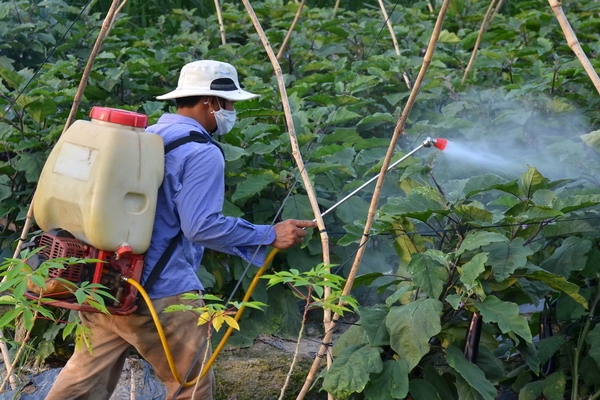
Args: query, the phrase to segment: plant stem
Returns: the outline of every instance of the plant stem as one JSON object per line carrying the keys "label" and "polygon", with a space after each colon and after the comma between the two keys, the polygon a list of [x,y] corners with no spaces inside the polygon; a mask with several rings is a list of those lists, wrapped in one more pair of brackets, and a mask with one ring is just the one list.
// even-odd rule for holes
{"label": "plant stem", "polygon": [[[11,376],[13,376],[13,372],[16,368],[16,366],[22,354],[31,335],[31,329],[26,334],[13,360],[11,364],[8,365],[7,370],[7,376],[0,386],[0,393],[4,392],[6,386],[8,380],[9,381]],[[36,310],[33,315],[33,321],[38,317],[38,311]]]}
{"label": "plant stem", "polygon": [[578,388],[579,380],[579,363],[583,350],[585,340],[591,325],[592,318],[595,312],[596,307],[600,301],[600,285],[597,289],[597,292],[589,311],[589,315],[579,336],[572,364],[572,382],[571,399],[577,399]]}
{"label": "plant stem", "polygon": [[297,361],[298,355],[300,350],[300,346],[304,331],[308,312],[310,304],[310,300],[312,297],[312,289],[310,286],[308,293],[306,297],[306,302],[301,322],[301,326],[299,332],[293,357],[290,367],[280,394],[279,400],[284,400],[285,391],[289,385],[290,380]]}

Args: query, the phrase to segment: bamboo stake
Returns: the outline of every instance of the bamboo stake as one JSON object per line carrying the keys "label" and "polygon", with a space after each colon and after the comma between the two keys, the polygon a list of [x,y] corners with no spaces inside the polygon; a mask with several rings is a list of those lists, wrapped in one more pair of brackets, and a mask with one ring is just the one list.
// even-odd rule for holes
{"label": "bamboo stake", "polygon": [[219,24],[219,28],[221,37],[221,41],[224,46],[226,43],[226,37],[224,23],[222,15],[222,13],[219,0],[214,0],[218,20]]}
{"label": "bamboo stake", "polygon": [[[271,62],[277,79],[286,121],[289,136],[292,149],[292,155],[295,160],[308,196],[320,233],[323,252],[323,264],[330,265],[329,239],[326,231],[324,222],[320,211],[315,192],[304,164],[300,151],[294,124],[293,117],[280,64],[250,3],[249,0],[243,0],[243,3],[250,17]],[[326,311],[324,314],[324,323],[327,327],[331,322],[331,313]]]}
{"label": "bamboo stake", "polygon": [[[348,295],[353,285],[363,256],[366,249],[366,244],[374,219],[384,179],[393,154],[398,139],[403,130],[405,124],[416,98],[428,67],[431,62],[434,51],[438,41],[444,19],[451,0],[444,0],[441,6],[433,32],[424,58],[423,63],[409,97],[407,103],[395,128],[392,139],[382,165],[370,206],[365,227],[355,260],[350,271],[342,295]],[[300,393],[296,400],[302,400],[315,379],[317,370],[321,359],[326,352],[328,344],[331,340],[333,329],[339,317],[337,313],[333,315],[332,321],[327,330],[322,343],[312,365],[306,380]]]}
{"label": "bamboo stake", "polygon": [[474,63],[482,38],[484,34],[487,30],[492,19],[495,14],[495,10],[497,11],[500,7],[503,1],[504,0],[491,0],[490,4],[485,14],[475,43],[474,48],[467,66],[465,70],[460,84],[464,84],[471,69]]}
{"label": "bamboo stake", "polygon": [[17,388],[17,383],[15,375],[12,372],[12,367],[11,369],[12,363],[10,357],[9,351],[4,340],[4,335],[2,330],[0,330],[0,348],[2,355],[4,364],[7,369],[8,380],[13,391]]}
{"label": "bamboo stake", "polygon": [[305,4],[305,0],[302,0],[297,11],[294,19],[289,29],[278,53],[276,57],[277,60],[281,59],[282,56],[287,47],[287,45],[291,37],[291,35],[300,18],[302,10]]}
{"label": "bamboo stake", "polygon": [[395,51],[398,56],[401,55],[400,49],[399,46],[394,29],[387,13],[383,0],[378,0],[382,13],[383,18],[390,33],[391,38],[394,46]]}
{"label": "bamboo stake", "polygon": [[[78,108],[86,86],[88,81],[92,66],[97,55],[104,40],[114,23],[118,14],[118,11],[122,9],[127,0],[123,0],[120,5],[120,0],[113,0],[109,10],[104,20],[99,34],[89,57],[88,62],[85,68],[73,101],[71,110],[64,127],[62,133],[64,133],[72,123]],[[18,258],[23,244],[27,238],[28,233],[31,227],[33,219],[33,207],[35,196],[34,195],[28,209],[26,220],[15,250],[13,258]],[[0,345],[0,350],[5,361],[10,376],[11,386],[14,379],[10,361],[10,355],[5,351],[4,336],[0,330],[0,341],[3,345]],[[5,282],[6,276],[3,279]]]}
{"label": "bamboo stake", "polygon": [[340,1],[342,0],[336,0],[333,10],[332,17],[335,18],[338,8],[339,10]]}
{"label": "bamboo stake", "polygon": [[594,69],[585,53],[581,47],[576,35],[566,17],[562,8],[561,1],[559,0],[549,0],[549,3],[565,35],[568,44],[582,64],[585,70],[592,81],[597,91],[600,93],[600,78]]}
{"label": "bamboo stake", "polygon": [[[382,11],[383,18],[389,30],[394,47],[397,56],[400,56],[401,54],[400,48],[391,22],[386,10],[383,0],[378,0],[380,7]],[[406,72],[402,72],[403,78],[408,89],[412,89],[412,84],[408,75]]]}

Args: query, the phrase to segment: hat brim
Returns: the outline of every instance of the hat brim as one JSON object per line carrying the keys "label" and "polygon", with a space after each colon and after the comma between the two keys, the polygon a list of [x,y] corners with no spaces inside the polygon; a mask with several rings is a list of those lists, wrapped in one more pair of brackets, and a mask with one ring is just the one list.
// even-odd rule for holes
{"label": "hat brim", "polygon": [[198,96],[215,96],[232,101],[240,101],[247,100],[259,97],[260,96],[243,90],[221,91],[206,89],[177,89],[163,95],[155,97],[159,100],[165,100],[185,97]]}

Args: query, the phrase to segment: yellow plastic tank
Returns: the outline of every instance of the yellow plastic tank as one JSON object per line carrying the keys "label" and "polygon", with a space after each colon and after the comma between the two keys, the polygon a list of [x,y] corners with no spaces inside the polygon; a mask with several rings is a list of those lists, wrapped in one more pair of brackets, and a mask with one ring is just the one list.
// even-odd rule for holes
{"label": "yellow plastic tank", "polygon": [[65,229],[82,241],[100,250],[113,251],[123,245],[130,245],[134,254],[143,254],[149,247],[156,207],[157,192],[162,181],[164,172],[164,150],[162,138],[158,135],[146,132],[147,115],[122,110],[95,106],[90,113],[91,121],[77,120],[62,134],[49,156],[41,173],[33,202],[34,218],[39,227],[46,232],[55,228]]}

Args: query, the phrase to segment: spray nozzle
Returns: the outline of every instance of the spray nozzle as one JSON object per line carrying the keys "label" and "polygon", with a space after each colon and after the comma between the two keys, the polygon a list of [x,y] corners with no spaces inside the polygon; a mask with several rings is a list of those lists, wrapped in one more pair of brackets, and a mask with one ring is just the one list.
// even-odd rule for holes
{"label": "spray nozzle", "polygon": [[439,150],[443,150],[446,148],[448,141],[447,139],[439,138],[434,138],[428,137],[423,143],[424,148],[425,147],[429,147],[433,146],[439,149]]}

